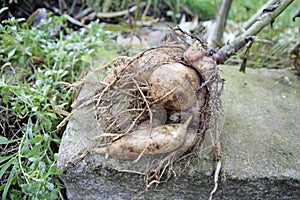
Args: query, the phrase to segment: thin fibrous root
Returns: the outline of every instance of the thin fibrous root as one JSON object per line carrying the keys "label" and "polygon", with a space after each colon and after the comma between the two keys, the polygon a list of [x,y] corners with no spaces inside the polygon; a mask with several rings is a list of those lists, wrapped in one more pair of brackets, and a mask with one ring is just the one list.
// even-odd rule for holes
{"label": "thin fibrous root", "polygon": [[212,200],[213,199],[213,195],[214,195],[218,188],[218,183],[219,175],[221,170],[222,164],[222,157],[221,144],[219,138],[216,138],[216,147],[215,145],[216,151],[216,155],[217,159],[215,172],[214,175],[214,187],[210,194],[209,200]]}

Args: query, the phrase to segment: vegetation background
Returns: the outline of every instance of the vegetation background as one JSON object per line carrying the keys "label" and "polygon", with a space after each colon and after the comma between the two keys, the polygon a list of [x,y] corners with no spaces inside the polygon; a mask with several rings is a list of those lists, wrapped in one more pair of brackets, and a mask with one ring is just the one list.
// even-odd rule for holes
{"label": "vegetation background", "polygon": [[[164,0],[138,0],[96,1],[92,0],[80,1],[42,1],[44,4],[29,1],[3,1],[0,11],[0,99],[0,189],[3,199],[66,199],[65,188],[59,177],[62,172],[56,165],[58,151],[64,129],[57,129],[57,126],[71,110],[70,106],[79,88],[81,79],[88,70],[100,66],[109,60],[119,55],[131,55],[137,52],[140,48],[130,48],[116,43],[116,32],[121,32],[125,35],[135,35],[141,27],[140,22],[148,23],[149,29],[159,20],[173,25],[181,23],[184,15],[186,22],[191,21],[199,15],[199,25],[204,21],[213,19],[221,1],[197,0]],[[299,19],[293,22],[292,16],[300,6],[299,0],[297,0],[269,27],[260,33],[249,54],[245,55],[243,50],[227,62],[239,64],[246,55],[249,63],[247,67],[292,68],[289,52],[293,45],[299,41]],[[240,29],[241,23],[247,20],[263,5],[264,1],[244,0],[235,0],[232,4],[225,32],[229,38]],[[84,18],[77,15],[89,9],[98,13],[117,13],[131,8],[136,5],[137,9],[129,15],[122,15],[115,17],[95,18]],[[36,26],[33,26],[37,8],[47,8],[47,18]],[[202,34],[203,29],[199,28],[192,30],[192,34]],[[70,19],[77,19],[81,24],[74,24]]]}

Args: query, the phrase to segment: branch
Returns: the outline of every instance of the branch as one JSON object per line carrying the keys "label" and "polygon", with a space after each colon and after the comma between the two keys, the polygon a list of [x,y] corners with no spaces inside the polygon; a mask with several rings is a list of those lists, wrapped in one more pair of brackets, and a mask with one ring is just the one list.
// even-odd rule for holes
{"label": "branch", "polygon": [[108,18],[119,17],[135,11],[138,7],[136,6],[134,6],[130,8],[129,9],[116,12],[93,12],[84,17],[82,20],[83,21],[94,19],[95,17],[100,18]]}
{"label": "branch", "polygon": [[222,3],[220,10],[217,13],[215,23],[214,22],[213,27],[208,37],[207,42],[208,40],[208,45],[214,48],[216,47],[216,45],[221,43],[221,39],[223,34],[223,30],[226,24],[226,23],[228,16],[229,11],[231,6],[232,0],[223,0]]}
{"label": "branch", "polygon": [[231,43],[224,46],[214,54],[214,59],[217,63],[218,64],[222,64],[238,51],[243,47],[250,41],[254,39],[254,36],[258,34],[261,30],[270,24],[274,22],[275,18],[279,16],[294,0],[278,0],[274,3],[270,5],[269,6],[270,1],[266,4],[269,5],[262,10],[260,10],[253,16],[256,16],[255,19],[251,20],[254,23],[251,22],[252,25],[247,28],[244,33],[234,39]]}
{"label": "branch", "polygon": [[130,8],[131,9],[115,12],[101,12],[95,13],[98,18],[109,18],[122,16],[128,14],[126,13],[130,13],[136,10],[137,8],[137,6],[134,6]]}
{"label": "branch", "polygon": [[243,28],[246,30],[254,24],[262,14],[264,9],[265,9],[270,6],[275,4],[278,1],[276,0],[270,0],[260,8],[248,21],[244,24]]}
{"label": "branch", "polygon": [[48,7],[53,10],[53,12],[62,16],[66,17],[69,22],[80,27],[85,27],[85,25],[76,19],[75,19],[69,15],[67,14],[63,14],[58,8],[52,7]]}

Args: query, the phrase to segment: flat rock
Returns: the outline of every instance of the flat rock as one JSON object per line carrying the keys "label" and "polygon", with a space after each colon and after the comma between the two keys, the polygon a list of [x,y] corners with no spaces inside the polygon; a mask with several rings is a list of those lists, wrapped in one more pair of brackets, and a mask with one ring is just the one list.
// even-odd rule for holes
{"label": "flat rock", "polygon": [[[221,71],[222,76],[225,80],[225,93],[224,97],[225,113],[224,127],[221,135],[221,139],[224,162],[215,199],[300,199],[300,118],[300,82],[291,70],[247,69],[246,74],[238,72],[238,68],[233,66],[222,66]],[[143,192],[143,175],[121,172],[120,169],[133,169],[140,170],[145,168],[146,158],[134,164],[130,161],[121,161],[117,159],[106,159],[103,155],[89,154],[75,164],[65,167],[68,160],[76,154],[80,154],[93,143],[92,139],[101,129],[97,124],[90,106],[85,106],[77,111],[70,120],[65,131],[59,151],[58,166],[65,170],[61,177],[66,186],[68,199],[130,199],[134,198],[141,199],[207,199],[213,187],[213,173],[214,169],[213,152],[209,149],[187,169],[186,173],[175,182],[164,184],[151,189],[147,192]],[[86,78],[86,83],[81,92],[79,98],[85,96],[97,87],[98,74],[90,73]],[[205,145],[209,145],[210,140],[208,136]]]}

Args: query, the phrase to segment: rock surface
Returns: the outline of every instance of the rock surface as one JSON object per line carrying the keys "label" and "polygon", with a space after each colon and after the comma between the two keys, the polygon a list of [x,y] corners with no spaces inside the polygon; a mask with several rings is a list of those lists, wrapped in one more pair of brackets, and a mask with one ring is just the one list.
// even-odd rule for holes
{"label": "rock surface", "polygon": [[[214,199],[300,199],[300,94],[300,82],[292,71],[286,70],[247,69],[246,74],[240,73],[237,67],[229,66],[223,66],[221,75],[225,80],[225,122],[221,137],[224,160],[218,189]],[[90,141],[100,130],[95,121],[93,113],[87,106],[75,113],[68,124],[61,143],[58,161],[58,166],[64,169],[64,173],[61,177],[66,186],[68,199],[130,199],[134,198],[141,199],[208,199],[209,194],[213,187],[213,152],[208,151],[192,164],[183,177],[171,184],[163,184],[143,194],[143,176],[135,174],[118,172],[119,169],[135,169],[140,170],[144,169],[146,160],[141,159],[138,163],[134,164],[130,161],[120,161],[116,159],[106,159],[101,155],[88,154],[85,158],[74,165],[65,168],[66,162],[76,153],[82,151],[94,141]],[[98,77],[92,73],[86,78],[87,82],[83,88],[80,96],[84,96],[95,88],[97,84],[92,81]],[[209,136],[205,144],[209,145]]]}

